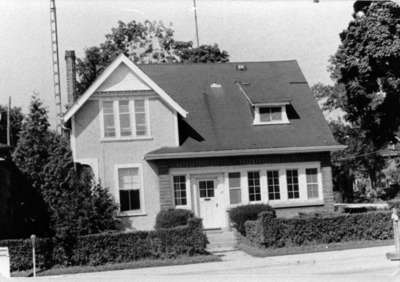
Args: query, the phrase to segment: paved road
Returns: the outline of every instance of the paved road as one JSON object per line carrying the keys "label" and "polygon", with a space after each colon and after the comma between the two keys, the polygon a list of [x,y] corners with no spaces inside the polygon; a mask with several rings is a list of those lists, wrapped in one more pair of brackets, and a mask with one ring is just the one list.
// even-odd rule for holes
{"label": "paved road", "polygon": [[[261,258],[255,258],[238,251],[225,254],[222,262],[205,263],[201,264],[137,269],[133,270],[114,271],[60,276],[49,277],[29,278],[10,279],[10,281],[33,281],[44,282],[49,281],[66,282],[97,281],[95,282],[116,281],[167,281],[171,282],[178,281],[292,281],[319,281],[338,281],[342,282],[349,281],[361,281],[365,282],[372,281],[400,281],[400,264],[385,260],[385,253],[393,250],[394,247],[377,247],[373,248],[319,253]],[[399,274],[394,275],[398,269]]]}

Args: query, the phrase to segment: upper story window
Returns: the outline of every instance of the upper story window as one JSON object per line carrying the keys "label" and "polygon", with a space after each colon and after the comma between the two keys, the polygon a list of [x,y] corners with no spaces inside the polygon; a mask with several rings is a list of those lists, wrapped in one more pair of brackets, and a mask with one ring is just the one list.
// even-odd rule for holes
{"label": "upper story window", "polygon": [[101,101],[102,115],[102,137],[105,139],[121,139],[138,138],[149,137],[150,127],[149,129],[148,106],[148,100],[144,98],[138,98],[134,99],[106,100]]}
{"label": "upper story window", "polygon": [[286,112],[286,104],[275,104],[267,105],[269,104],[265,105],[256,105],[254,109],[254,124],[256,125],[273,124],[278,124],[289,123],[289,121]]}

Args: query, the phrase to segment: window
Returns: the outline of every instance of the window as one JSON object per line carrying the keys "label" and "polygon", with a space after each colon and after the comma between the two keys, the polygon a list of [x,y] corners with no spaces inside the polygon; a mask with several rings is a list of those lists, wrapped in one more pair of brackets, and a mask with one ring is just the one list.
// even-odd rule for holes
{"label": "window", "polygon": [[265,105],[256,105],[254,111],[254,124],[258,125],[267,124],[276,124],[289,123],[289,122],[286,111],[286,103],[281,103],[283,104]]}
{"label": "window", "polygon": [[298,170],[296,169],[286,170],[287,185],[288,197],[290,199],[297,199],[300,197],[299,192],[299,191]]}
{"label": "window", "polygon": [[136,100],[135,101],[135,111],[136,131],[136,135],[139,136],[144,136],[147,134],[146,115],[145,107],[145,103],[144,99]]}
{"label": "window", "polygon": [[277,121],[281,121],[282,119],[282,107],[260,107],[259,110],[260,118],[260,122],[266,122]]}
{"label": "window", "polygon": [[121,212],[128,211],[137,211],[141,209],[140,196],[141,185],[142,185],[138,167],[130,167],[128,168],[118,168],[118,184],[119,188],[120,208]]}
{"label": "window", "polygon": [[318,172],[317,168],[309,168],[307,169],[306,170],[306,174],[307,190],[307,194],[309,199],[312,198],[318,198],[319,196],[319,191],[318,176]]}
{"label": "window", "polygon": [[212,180],[200,180],[198,183],[199,186],[200,198],[207,198],[214,197],[214,181]]}
{"label": "window", "polygon": [[175,201],[175,205],[178,206],[183,205],[183,206],[187,205],[186,185],[186,178],[183,174],[183,176],[174,176],[173,179],[174,195]]}
{"label": "window", "polygon": [[278,200],[280,199],[280,195],[279,176],[279,172],[278,170],[274,170],[272,171],[267,171],[268,192],[268,196],[269,200]]}
{"label": "window", "polygon": [[114,121],[114,113],[113,102],[111,101],[104,101],[103,104],[103,110],[104,130],[104,136],[107,137],[115,137],[116,135],[116,133]]}
{"label": "window", "polygon": [[230,202],[230,204],[237,204],[241,203],[241,176],[240,172],[234,172],[228,174],[229,182]]}
{"label": "window", "polygon": [[149,135],[148,116],[146,102],[147,100],[143,98],[139,98],[135,99],[124,99],[112,101],[102,101],[103,123],[103,138],[126,138],[145,137]]}
{"label": "window", "polygon": [[260,176],[258,171],[252,171],[248,172],[248,182],[249,196],[249,200],[250,202],[255,201],[260,201],[261,199],[260,180]]}
{"label": "window", "polygon": [[129,101],[127,100],[120,100],[119,103],[119,108],[120,126],[121,136],[131,136],[132,132],[131,129],[130,114],[129,105]]}

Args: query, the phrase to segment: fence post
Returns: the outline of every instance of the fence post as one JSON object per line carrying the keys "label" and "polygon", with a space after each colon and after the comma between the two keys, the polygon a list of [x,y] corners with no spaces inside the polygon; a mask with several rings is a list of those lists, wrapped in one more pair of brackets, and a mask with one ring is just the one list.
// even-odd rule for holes
{"label": "fence post", "polygon": [[392,214],[391,218],[393,221],[393,229],[394,237],[395,249],[395,253],[387,253],[386,256],[389,259],[393,261],[400,261],[400,225],[398,213],[397,208],[393,208],[392,210]]}
{"label": "fence post", "polygon": [[35,243],[36,237],[33,233],[30,237],[31,238],[32,246],[32,254],[33,270],[33,277],[36,277],[36,260],[35,247]]}

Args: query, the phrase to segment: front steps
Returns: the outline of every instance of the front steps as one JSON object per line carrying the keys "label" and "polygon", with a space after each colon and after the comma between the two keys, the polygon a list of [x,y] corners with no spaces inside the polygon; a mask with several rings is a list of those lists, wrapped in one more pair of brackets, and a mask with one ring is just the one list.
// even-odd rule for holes
{"label": "front steps", "polygon": [[205,230],[206,234],[209,241],[209,243],[207,247],[207,251],[211,253],[220,253],[232,251],[237,250],[237,239],[235,234],[233,231],[223,230]]}

